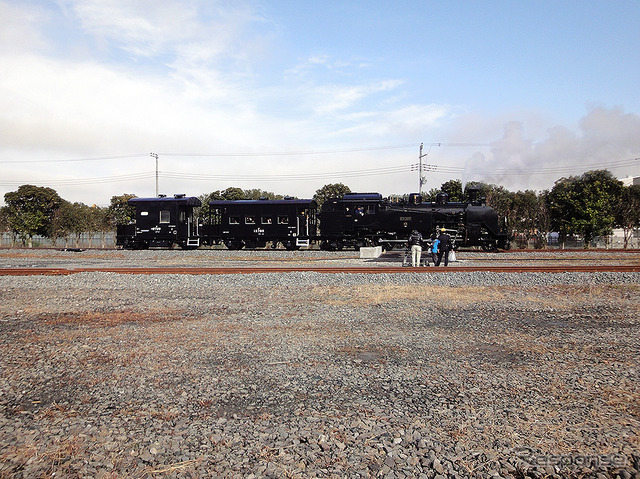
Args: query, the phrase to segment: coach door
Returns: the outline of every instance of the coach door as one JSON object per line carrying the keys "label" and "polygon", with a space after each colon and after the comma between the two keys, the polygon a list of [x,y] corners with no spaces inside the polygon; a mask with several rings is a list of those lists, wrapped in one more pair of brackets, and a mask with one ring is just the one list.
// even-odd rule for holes
{"label": "coach door", "polygon": [[309,210],[305,209],[298,209],[296,217],[296,228],[297,238],[296,242],[298,246],[309,246],[310,228],[310,220]]}
{"label": "coach door", "polygon": [[308,217],[305,210],[302,209],[298,211],[297,218],[297,228],[296,232],[298,237],[302,236],[305,237],[309,237],[309,224]]}
{"label": "coach door", "polygon": [[197,238],[193,238],[198,236],[198,228],[197,223],[194,222],[193,213],[193,208],[189,206],[183,206],[179,208],[178,218],[179,232],[178,231],[179,240],[185,241],[186,246],[199,246],[199,242]]}

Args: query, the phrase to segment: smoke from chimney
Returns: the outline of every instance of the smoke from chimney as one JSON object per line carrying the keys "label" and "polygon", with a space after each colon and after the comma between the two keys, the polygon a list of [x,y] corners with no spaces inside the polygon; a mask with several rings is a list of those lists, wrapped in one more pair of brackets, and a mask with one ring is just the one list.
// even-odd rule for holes
{"label": "smoke from chimney", "polygon": [[565,127],[557,126],[548,130],[548,137],[538,142],[526,138],[522,123],[515,121],[505,123],[503,137],[492,143],[490,153],[486,154],[477,151],[466,161],[462,177],[463,187],[470,181],[477,181],[504,186],[509,189],[530,189],[539,190],[551,188],[555,181],[563,177],[580,175],[586,171],[598,169],[607,169],[619,177],[640,175],[640,116],[630,113],[624,113],[621,109],[596,107],[580,120],[577,133]]}

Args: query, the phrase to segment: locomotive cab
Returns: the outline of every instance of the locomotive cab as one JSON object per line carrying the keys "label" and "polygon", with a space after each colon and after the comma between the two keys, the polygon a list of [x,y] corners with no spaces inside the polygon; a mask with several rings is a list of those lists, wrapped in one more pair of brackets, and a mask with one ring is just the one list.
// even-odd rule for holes
{"label": "locomotive cab", "polygon": [[322,241],[320,247],[326,250],[342,249],[346,247],[358,247],[371,244],[379,213],[383,203],[382,195],[378,193],[349,193],[340,198],[330,198],[323,203],[320,215],[320,225]]}

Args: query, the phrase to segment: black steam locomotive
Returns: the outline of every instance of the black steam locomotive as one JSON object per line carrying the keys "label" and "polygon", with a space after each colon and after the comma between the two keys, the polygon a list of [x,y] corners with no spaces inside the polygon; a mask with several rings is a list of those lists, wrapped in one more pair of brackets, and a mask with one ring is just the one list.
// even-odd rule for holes
{"label": "black steam locomotive", "polygon": [[449,202],[446,193],[438,194],[435,202],[424,202],[419,194],[411,194],[408,202],[390,202],[377,193],[349,193],[340,198],[329,198],[318,212],[316,201],[308,199],[213,201],[209,204],[211,213],[205,218],[194,218],[194,208],[201,206],[199,198],[177,195],[172,198],[133,198],[128,203],[136,208],[135,224],[119,225],[117,233],[117,245],[128,248],[169,247],[175,244],[186,249],[206,245],[223,244],[230,249],[276,247],[280,244],[291,250],[318,244],[321,249],[332,250],[381,245],[388,249],[396,245],[404,245],[411,231],[415,229],[427,237],[444,227],[453,239],[455,247],[479,246],[486,250],[509,249],[509,236],[501,230],[497,213],[478,199],[476,191],[471,191],[468,202]]}
{"label": "black steam locomotive", "polygon": [[330,250],[371,245],[382,245],[389,248],[397,244],[405,245],[411,231],[416,230],[422,233],[423,237],[428,237],[444,227],[452,238],[455,246],[479,246],[486,250],[509,249],[508,235],[500,229],[498,216],[495,210],[487,206],[478,198],[476,190],[471,190],[469,202],[449,202],[447,193],[438,194],[435,202],[423,202],[420,194],[410,194],[408,202],[388,202],[379,193],[346,194],[341,198],[332,198],[325,202],[319,215],[321,228],[320,248]]}

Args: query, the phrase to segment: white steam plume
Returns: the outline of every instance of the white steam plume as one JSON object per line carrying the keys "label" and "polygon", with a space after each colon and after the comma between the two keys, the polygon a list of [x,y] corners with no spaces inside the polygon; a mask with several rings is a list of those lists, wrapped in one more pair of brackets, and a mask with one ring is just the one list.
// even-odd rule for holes
{"label": "white steam plume", "polygon": [[593,109],[580,121],[578,134],[564,127],[559,126],[549,129],[547,138],[537,142],[526,138],[523,125],[518,122],[510,122],[505,125],[503,137],[492,143],[490,153],[486,155],[477,152],[466,161],[462,178],[463,186],[472,180],[501,185],[509,189],[530,189],[539,190],[552,187],[557,179],[596,169],[607,169],[618,177],[640,176],[640,116],[630,113],[625,113],[619,108],[608,109],[599,107]]}

